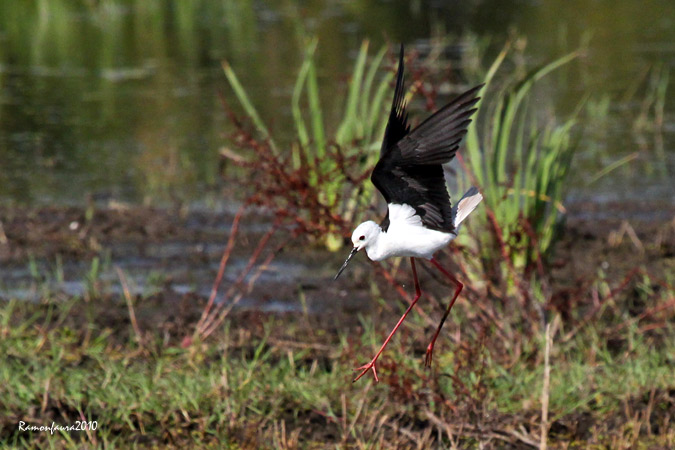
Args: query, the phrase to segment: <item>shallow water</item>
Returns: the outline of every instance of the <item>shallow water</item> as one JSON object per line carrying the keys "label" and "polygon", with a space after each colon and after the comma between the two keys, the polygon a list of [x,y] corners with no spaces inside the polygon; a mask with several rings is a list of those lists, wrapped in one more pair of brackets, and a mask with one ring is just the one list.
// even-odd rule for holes
{"label": "shallow water", "polygon": [[[425,53],[437,30],[445,30],[458,45],[450,45],[448,54],[460,73],[476,51],[494,55],[513,31],[527,39],[526,62],[531,68],[590,42],[587,55],[550,76],[542,108],[551,97],[561,116],[590,91],[597,111],[581,141],[568,201],[654,201],[673,205],[675,158],[674,90],[669,82],[663,125],[635,131],[635,121],[644,104],[651,67],[675,65],[675,10],[658,1],[595,2],[551,0],[536,2],[396,2],[374,1],[338,2],[284,2],[282,7],[259,2],[172,2],[121,0],[102,2],[40,1],[2,2],[0,6],[0,202],[78,204],[88,201],[204,202],[211,206],[221,199],[218,153],[229,127],[218,96],[219,91],[235,106],[219,62],[228,59],[266,121],[283,135],[290,122],[290,96],[302,51],[301,31],[319,36],[318,65],[327,120],[343,100],[333,93],[343,85],[362,39],[370,39],[375,49],[384,44],[385,37]],[[594,182],[593,178],[601,169],[636,152],[634,159]],[[603,108],[604,98],[612,101]]]}

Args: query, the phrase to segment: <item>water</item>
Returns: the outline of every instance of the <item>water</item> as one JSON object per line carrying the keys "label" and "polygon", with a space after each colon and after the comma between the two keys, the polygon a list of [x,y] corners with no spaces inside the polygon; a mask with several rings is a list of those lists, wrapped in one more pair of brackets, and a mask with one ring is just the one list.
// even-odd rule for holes
{"label": "water", "polygon": [[[220,92],[235,111],[241,112],[222,72],[221,61],[227,58],[262,116],[287,148],[292,139],[290,100],[303,49],[301,34],[318,36],[317,63],[325,120],[334,127],[344,100],[345,83],[362,39],[370,39],[372,52],[388,42],[404,41],[409,51],[428,52],[434,36],[450,35],[445,57],[453,67],[447,78],[471,78],[473,57],[482,55],[484,69],[511,36],[519,36],[518,46],[526,45],[522,63],[531,68],[586,45],[586,55],[548,76],[533,105],[545,116],[552,107],[558,117],[565,117],[586,93],[591,93],[565,204],[571,213],[586,220],[639,217],[661,221],[668,219],[675,204],[675,86],[669,81],[661,124],[655,126],[657,111],[648,101],[650,77],[675,65],[675,8],[666,8],[663,2],[553,0],[505,2],[287,1],[281,7],[253,1],[110,0],[106,1],[25,0],[0,2],[0,205],[78,205],[119,202],[167,205],[188,204],[191,211],[234,212],[243,187],[223,182],[218,155],[232,129],[219,98]],[[208,297],[230,222],[209,223],[207,232],[201,214],[186,219],[189,230],[211,236],[205,243],[172,239],[140,246],[124,241],[108,247],[92,284],[89,280],[94,262],[90,258],[61,260],[52,258],[7,264],[0,271],[0,298],[37,300],[46,296],[82,296],[91,291],[121,295],[117,267],[125,272],[133,294],[149,295],[166,289]],[[294,259],[284,254],[259,278],[255,291],[241,300],[238,307],[266,311],[326,311],[325,294],[312,290],[333,276],[340,262],[325,255]],[[331,293],[337,305],[359,310],[370,303],[343,291]],[[232,283],[249,256],[232,257],[224,283]],[[244,233],[263,234],[268,223],[244,223]],[[631,161],[598,178],[599,171],[626,157]],[[306,303],[299,304],[297,286],[307,286]]]}
{"label": "water", "polygon": [[[445,30],[457,43],[458,62],[477,48],[485,48],[487,63],[514,30],[527,41],[527,65],[541,64],[589,42],[588,54],[550,77],[548,89],[560,114],[570,110],[587,91],[598,105],[597,118],[583,138],[575,164],[569,202],[652,201],[673,205],[675,163],[673,105],[675,90],[670,81],[665,106],[665,123],[660,127],[635,130],[635,119],[641,111],[651,66],[675,66],[675,10],[658,1],[594,1],[445,2],[429,1],[283,2],[283,7],[248,1],[196,2],[124,1],[89,2],[28,1],[0,3],[0,202],[27,204],[82,204],[90,200],[119,200],[133,202],[193,202],[222,197],[217,153],[230,129],[217,93],[221,92],[237,108],[219,64],[226,57],[241,79],[266,122],[282,134],[290,122],[290,97],[302,50],[300,31],[319,36],[318,63],[326,115],[329,121],[344,99],[334,95],[344,84],[360,42],[367,37],[377,49],[386,37],[424,51],[431,37]],[[636,158],[594,182],[592,177],[610,164],[637,152]],[[611,100],[605,111],[601,106],[604,98]]]}

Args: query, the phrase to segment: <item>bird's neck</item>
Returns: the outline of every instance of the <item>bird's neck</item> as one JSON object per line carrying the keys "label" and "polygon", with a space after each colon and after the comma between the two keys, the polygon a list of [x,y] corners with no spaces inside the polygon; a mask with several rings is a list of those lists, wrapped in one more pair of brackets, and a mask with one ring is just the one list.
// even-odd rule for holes
{"label": "bird's neck", "polygon": [[379,261],[384,259],[388,257],[387,251],[388,247],[387,242],[388,237],[387,232],[378,227],[379,231],[376,235],[372,242],[365,249],[367,254],[370,259],[374,261]]}

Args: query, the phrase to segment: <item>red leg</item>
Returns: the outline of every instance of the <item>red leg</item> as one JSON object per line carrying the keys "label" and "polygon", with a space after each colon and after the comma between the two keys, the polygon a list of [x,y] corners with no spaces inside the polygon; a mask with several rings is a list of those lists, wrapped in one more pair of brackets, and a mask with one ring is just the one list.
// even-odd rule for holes
{"label": "red leg", "polygon": [[379,381],[376,371],[375,365],[376,361],[408,314],[421,296],[421,290],[416,272],[415,259],[410,257],[416,294],[410,305],[394,327],[373,359],[368,363],[354,370],[362,370],[362,372],[352,381],[355,382],[361,378],[366,373],[370,370],[372,370],[376,382]]}
{"label": "red leg", "polygon": [[463,284],[458,279],[443,268],[434,257],[431,261],[451,282],[455,284],[456,288],[454,295],[448,306],[430,343],[426,351],[425,364],[429,368],[432,362],[432,357],[434,345],[445,322],[455,302],[463,288]]}

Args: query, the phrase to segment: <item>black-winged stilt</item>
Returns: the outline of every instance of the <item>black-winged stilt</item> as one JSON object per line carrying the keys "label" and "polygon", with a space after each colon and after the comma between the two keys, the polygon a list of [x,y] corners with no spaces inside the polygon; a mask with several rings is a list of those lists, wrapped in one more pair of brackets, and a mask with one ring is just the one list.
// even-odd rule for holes
{"label": "black-winged stilt", "polygon": [[353,231],[352,240],[354,247],[335,277],[336,280],[352,258],[359,250],[364,249],[371,260],[380,261],[393,256],[410,257],[416,294],[410,305],[370,362],[356,369],[363,371],[353,380],[356,381],[371,369],[375,380],[379,381],[375,365],[378,358],[398,328],[421,296],[421,291],[416,272],[415,258],[429,259],[456,287],[454,294],[426,351],[425,366],[430,367],[435,342],[447,317],[463,286],[460,281],[441,266],[433,256],[436,251],[446,246],[456,237],[460,224],[476,207],[483,197],[475,186],[468,190],[456,206],[452,207],[446,185],[442,165],[452,160],[467,129],[479,98],[476,96],[482,85],[467,91],[439,110],[411,131],[404,101],[404,79],[403,44],[401,46],[394,98],[381,149],[380,158],[371,175],[371,181],[384,197],[388,205],[387,215],[379,225],[372,221],[363,222]]}

